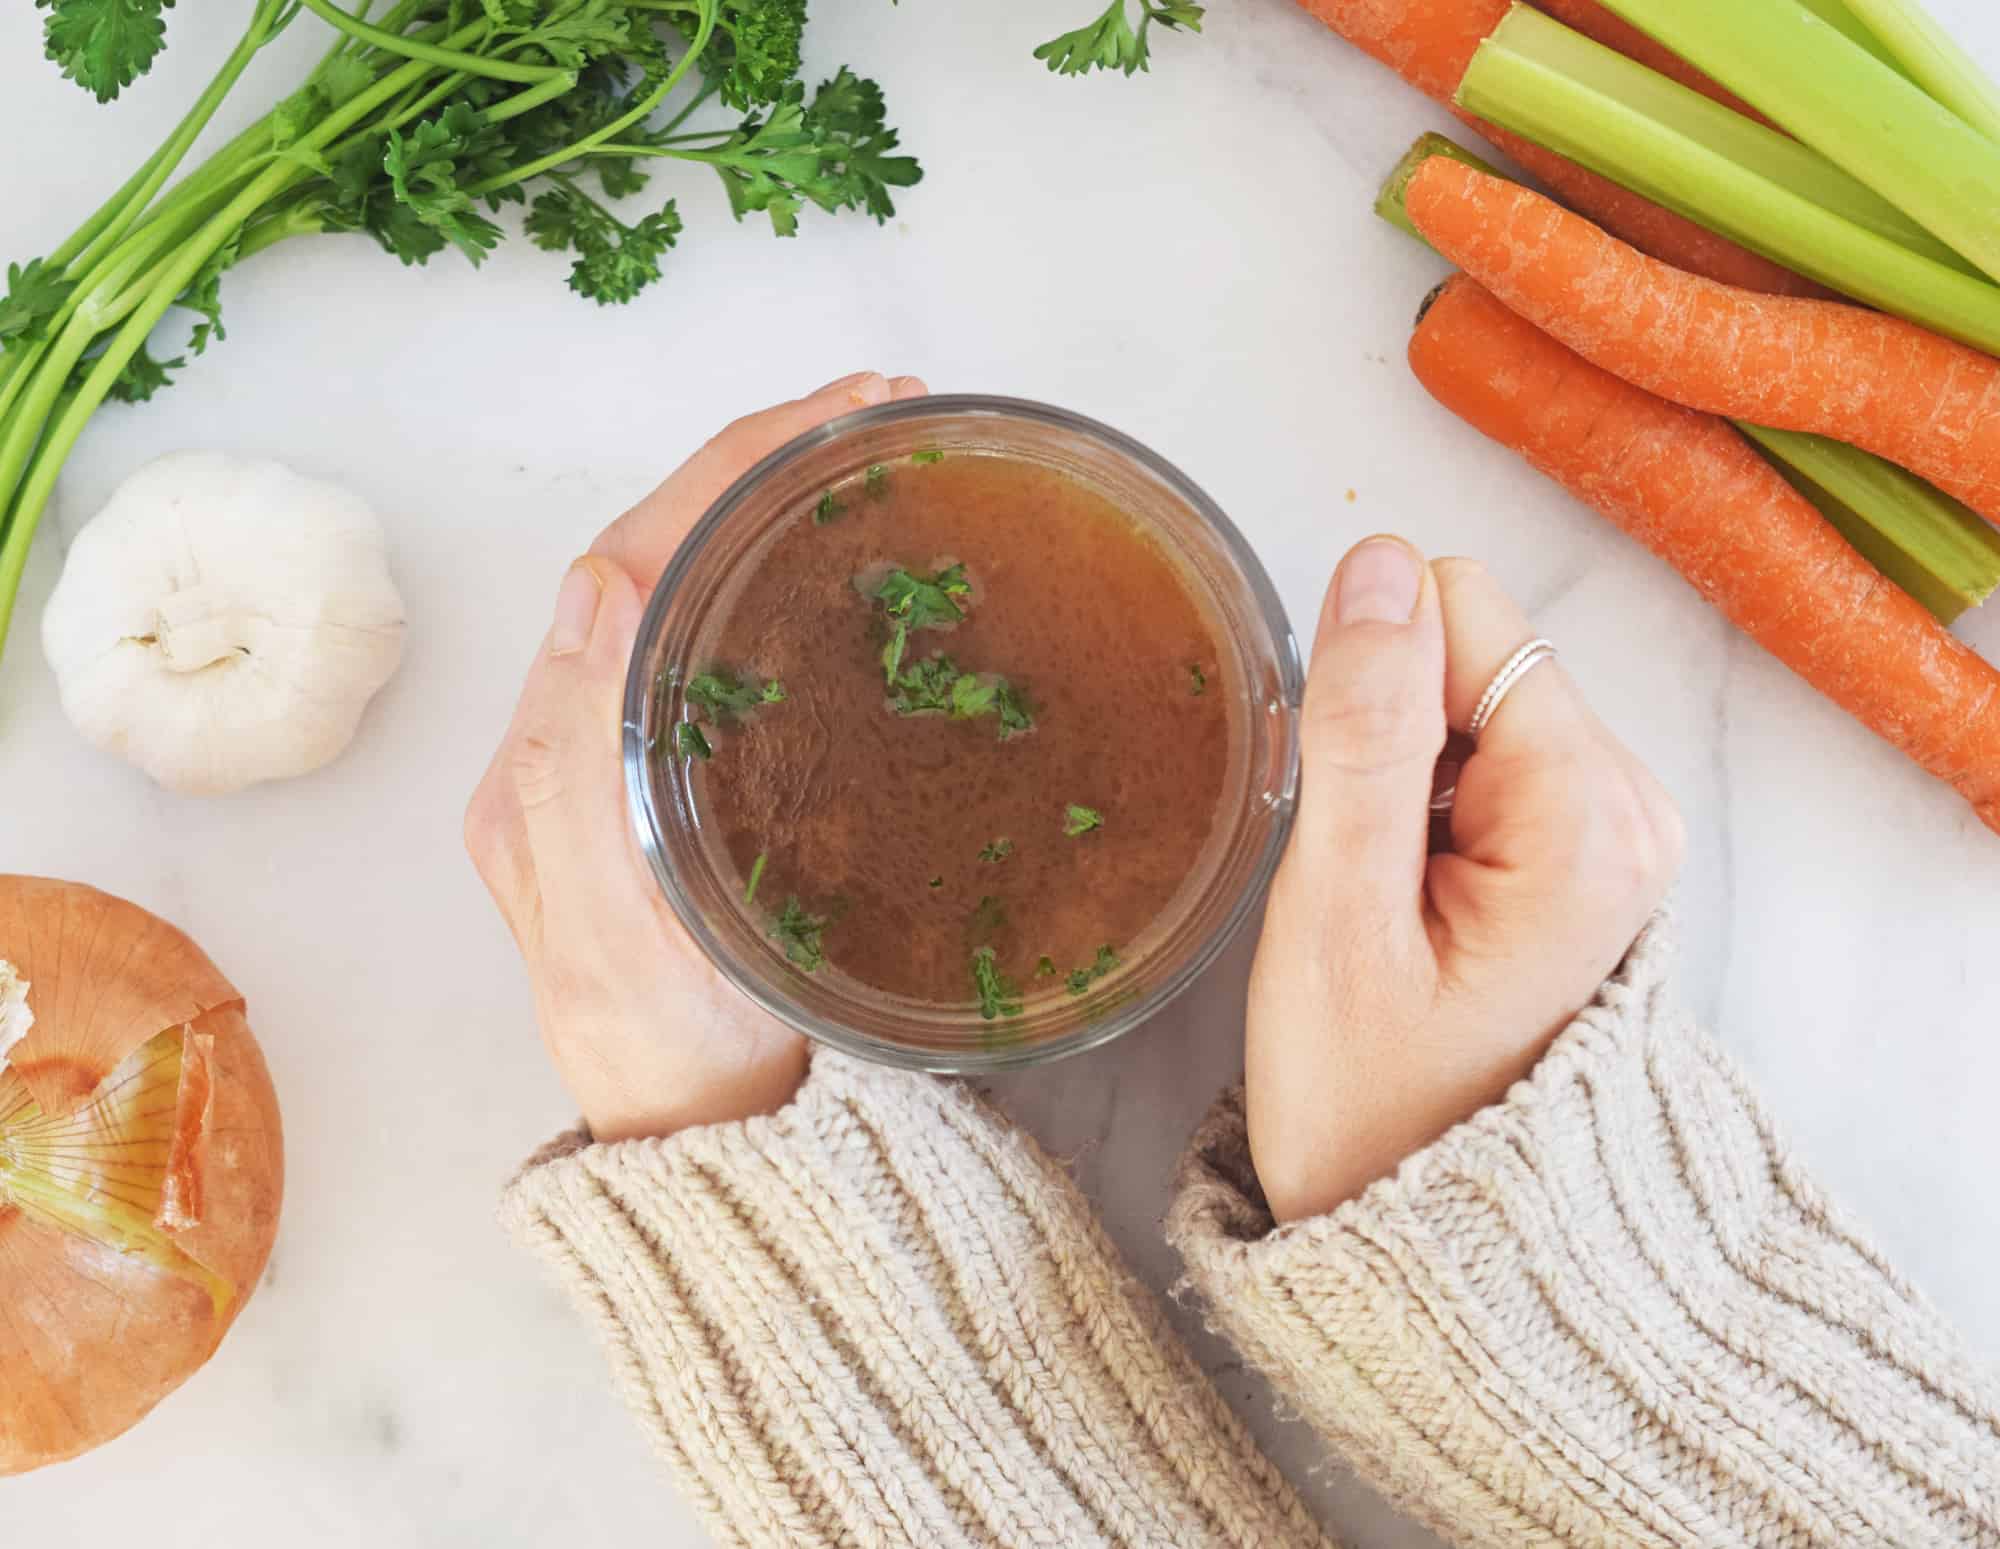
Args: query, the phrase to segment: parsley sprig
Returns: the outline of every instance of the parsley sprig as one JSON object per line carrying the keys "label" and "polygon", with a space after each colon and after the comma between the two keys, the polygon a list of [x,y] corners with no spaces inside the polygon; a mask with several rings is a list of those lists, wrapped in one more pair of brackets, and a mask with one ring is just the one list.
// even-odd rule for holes
{"label": "parsley sprig", "polygon": [[712,743],[695,720],[704,719],[713,727],[734,727],[752,708],[784,702],[788,695],[781,681],[772,678],[760,685],[720,667],[690,676],[681,687],[689,718],[675,723],[675,752],[683,758],[707,760],[712,754]]}
{"label": "parsley sprig", "polygon": [[[781,237],[795,233],[808,207],[888,219],[922,170],[898,145],[879,87],[844,66],[812,88],[802,76],[803,0],[379,0],[373,12],[352,0],[248,0],[249,20],[236,46],[162,148],[79,229],[43,257],[11,262],[0,307],[0,631],[2,635],[31,537],[66,456],[104,400],[146,401],[222,334],[223,277],[235,265],[292,238],[327,233],[362,233],[405,264],[422,264],[451,249],[478,266],[504,238],[503,211],[519,204],[530,242],[570,256],[569,288],[597,304],[625,303],[660,281],[684,228],[676,197],[647,196],[656,169],[707,166],[737,219],[761,214]],[[165,41],[168,0],[40,0],[48,57],[102,102],[116,97],[149,69]],[[261,50],[294,22],[327,28],[328,49],[307,75],[192,172],[180,164]],[[148,337],[174,307],[195,320],[186,344],[166,347]]]}
{"label": "parsley sprig", "polygon": [[995,950],[990,946],[982,946],[973,951],[970,962],[971,976],[982,1018],[988,1021],[1003,1017],[1012,1018],[1023,1014],[1024,1004],[1018,986],[998,969]]}

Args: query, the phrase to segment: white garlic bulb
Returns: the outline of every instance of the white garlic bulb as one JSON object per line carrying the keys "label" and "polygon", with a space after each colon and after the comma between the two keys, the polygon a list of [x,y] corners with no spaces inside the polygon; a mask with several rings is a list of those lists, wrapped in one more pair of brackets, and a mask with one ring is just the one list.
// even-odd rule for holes
{"label": "white garlic bulb", "polygon": [[269,461],[246,461],[224,453],[190,451],[165,456],[133,474],[75,539],[43,620],[44,650],[57,678],[64,709],[88,741],[133,763],[170,790],[219,795],[262,781],[299,776],[328,763],[350,743],[368,701],[397,670],[404,640],[404,607],[387,568],[384,533],[372,511],[354,494]]}

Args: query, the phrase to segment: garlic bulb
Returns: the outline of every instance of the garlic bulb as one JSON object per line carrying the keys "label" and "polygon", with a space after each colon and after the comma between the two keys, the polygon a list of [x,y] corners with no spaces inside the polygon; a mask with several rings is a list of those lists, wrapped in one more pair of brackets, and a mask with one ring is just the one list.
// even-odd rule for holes
{"label": "garlic bulb", "polygon": [[223,794],[262,781],[302,775],[331,761],[350,742],[369,699],[394,674],[402,652],[404,611],[387,566],[382,526],[359,497],[270,461],[246,461],[218,452],[181,452],[156,460],[130,477],[76,539],[43,619],[43,642],[68,715],[90,743],[130,760],[165,787],[188,794]]}

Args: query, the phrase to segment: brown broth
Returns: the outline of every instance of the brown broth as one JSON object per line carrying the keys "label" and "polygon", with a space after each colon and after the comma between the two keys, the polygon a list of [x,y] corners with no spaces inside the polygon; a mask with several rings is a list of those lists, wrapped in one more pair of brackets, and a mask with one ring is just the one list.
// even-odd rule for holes
{"label": "brown broth", "polygon": [[[1230,769],[1235,684],[1209,617],[1169,555],[1105,498],[1050,468],[999,457],[956,452],[935,463],[901,463],[836,491],[842,511],[823,523],[807,510],[768,540],[688,668],[782,682],[786,698],[704,730],[714,751],[690,766],[692,794],[708,844],[721,848],[741,887],[763,855],[754,910],[767,927],[789,897],[827,922],[820,934],[826,967],[887,993],[934,1004],[973,1005],[972,953],[991,945],[997,969],[1027,996],[1060,988],[1107,945],[1125,962],[1201,859]],[[896,566],[925,576],[960,562],[972,587],[959,624],[910,633],[909,662],[943,651],[966,673],[1000,674],[1027,697],[1035,725],[1002,740],[997,719],[899,714],[889,707],[881,655],[889,624],[881,606],[860,589]],[[1103,827],[1071,838],[1063,831],[1070,802],[1101,812]],[[1004,860],[982,861],[981,850],[1001,838],[1012,844]]]}

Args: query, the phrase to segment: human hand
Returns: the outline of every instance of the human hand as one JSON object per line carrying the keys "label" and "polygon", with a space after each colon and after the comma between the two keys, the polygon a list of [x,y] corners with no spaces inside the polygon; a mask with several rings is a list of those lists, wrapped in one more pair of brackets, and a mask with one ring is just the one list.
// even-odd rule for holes
{"label": "human hand", "polygon": [[1304,700],[1302,794],[1297,825],[1272,890],[1250,990],[1246,1099],[1253,1161],[1275,1218],[1282,1222],[1324,1212],[1394,1170],[1401,1160],[1507,1092],[1612,973],[1669,887],[1685,848],[1681,820],[1667,792],[1588,710],[1559,661],[1539,664],[1509,692],[1458,774],[1448,849],[1428,854],[1433,774],[1451,727],[1463,729],[1492,676],[1535,632],[1520,610],[1477,564],[1449,558],[1428,566],[1406,543],[1371,538],[1348,554],[1327,592]]}
{"label": "human hand", "polygon": [[862,373],[729,425],[644,500],[602,533],[563,580],[552,625],[501,746],[471,799],[465,826],[467,847],[526,960],[543,1038],[562,1078],[598,1140],[617,1141],[775,1111],[795,1093],[808,1063],[803,1039],[734,990],[686,934],[647,868],[627,816],[621,750],[623,685],[646,597],[695,522],[725,489],[762,457],[820,423],[855,409],[924,393],[919,379]]}

